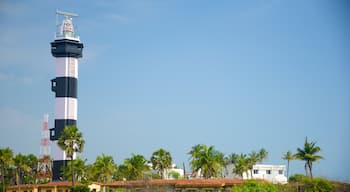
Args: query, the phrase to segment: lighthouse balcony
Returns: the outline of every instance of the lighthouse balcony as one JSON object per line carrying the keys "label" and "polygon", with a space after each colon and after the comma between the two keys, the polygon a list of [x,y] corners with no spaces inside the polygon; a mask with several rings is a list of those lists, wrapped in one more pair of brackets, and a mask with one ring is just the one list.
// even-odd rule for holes
{"label": "lighthouse balcony", "polygon": [[54,57],[68,57],[81,58],[82,56],[83,44],[73,40],[66,39],[63,39],[59,40],[55,40],[55,41],[51,43],[51,52]]}
{"label": "lighthouse balcony", "polygon": [[61,40],[66,39],[70,40],[77,41],[79,42],[80,40],[80,36],[73,33],[63,33],[65,34],[60,33],[56,33],[55,36],[55,40]]}

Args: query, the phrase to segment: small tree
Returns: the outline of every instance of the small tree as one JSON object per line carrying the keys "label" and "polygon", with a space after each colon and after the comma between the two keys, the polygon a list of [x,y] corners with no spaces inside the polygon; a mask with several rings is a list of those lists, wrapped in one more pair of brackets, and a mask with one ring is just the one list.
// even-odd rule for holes
{"label": "small tree", "polygon": [[70,188],[70,192],[90,192],[90,191],[89,187],[85,185],[80,185],[82,186],[73,186]]}
{"label": "small tree", "polygon": [[315,154],[321,151],[321,148],[318,146],[316,146],[316,142],[308,142],[307,137],[306,138],[304,144],[304,148],[297,148],[297,152],[295,155],[296,159],[302,160],[305,161],[305,169],[307,176],[309,170],[310,178],[313,178],[312,170],[312,166],[313,162],[320,161],[318,160],[323,159],[323,157]]}
{"label": "small tree", "polygon": [[235,166],[232,171],[233,173],[238,175],[242,177],[243,179],[243,175],[245,172],[248,176],[249,165],[247,164],[249,164],[248,159],[246,155],[247,154],[240,154],[236,159],[234,164]]}
{"label": "small tree", "polygon": [[180,177],[180,173],[179,173],[175,171],[171,171],[168,173],[168,177],[174,179],[179,179]]}
{"label": "small tree", "polygon": [[284,155],[283,153],[282,159],[285,160],[287,160],[287,180],[289,180],[289,175],[290,165],[290,161],[294,160],[295,158],[295,157],[292,153],[291,151],[287,151]]}
{"label": "small tree", "polygon": [[142,179],[144,175],[144,173],[150,170],[150,168],[147,164],[147,160],[142,155],[138,155],[132,154],[131,158],[128,158],[124,160],[123,164],[118,166],[119,177],[125,178],[129,180],[135,180]]}
{"label": "small tree", "polygon": [[[68,178],[71,177],[72,173],[72,162],[74,165],[74,180],[80,182],[86,182],[87,180],[87,172],[86,159],[84,160],[79,157],[72,161],[68,162],[67,166],[66,167],[62,167],[63,169],[63,174],[64,178]],[[70,178],[69,180],[71,180]]]}
{"label": "small tree", "polygon": [[192,168],[192,169],[195,173],[199,171],[200,171],[204,178],[208,179],[209,178],[213,177],[217,177],[220,171],[224,164],[224,157],[223,153],[219,152],[220,151],[215,150],[214,146],[209,146],[209,147],[203,144],[201,145],[194,145],[188,154],[191,155],[191,160],[190,164]]}
{"label": "small tree", "polygon": [[232,188],[232,192],[278,192],[278,190],[275,185],[272,184],[267,182],[257,181],[251,180],[249,181],[245,181],[242,185],[236,186],[235,186]]}
{"label": "small tree", "polygon": [[9,166],[13,164],[13,151],[9,148],[8,147],[6,148],[0,149],[0,164],[1,168],[2,182],[3,192],[6,192],[5,177],[5,171]]}
{"label": "small tree", "polygon": [[[58,142],[59,147],[66,152],[66,156],[73,162],[74,160],[73,158],[75,153],[77,152],[81,153],[83,150],[85,142],[82,136],[82,134],[78,129],[76,126],[66,126],[64,130],[63,130],[59,139]],[[71,163],[72,177],[72,186],[74,186],[74,163]]]}
{"label": "small tree", "polygon": [[165,176],[165,170],[171,168],[172,162],[172,158],[170,152],[167,151],[161,148],[161,149],[158,150],[154,152],[153,153],[151,157],[152,168],[155,170],[157,170],[159,175],[160,175],[163,180]]}
{"label": "small tree", "polygon": [[99,182],[105,183],[111,181],[114,173],[115,173],[116,169],[116,165],[115,165],[113,157],[111,156],[106,155],[102,153],[102,155],[97,157],[96,160],[92,165],[91,169],[93,177],[93,178]]}
{"label": "small tree", "polygon": [[14,164],[16,168],[16,180],[18,188],[18,191],[20,191],[20,189],[21,179],[22,175],[31,171],[31,167],[28,165],[26,161],[27,161],[26,156],[19,153],[14,158]]}

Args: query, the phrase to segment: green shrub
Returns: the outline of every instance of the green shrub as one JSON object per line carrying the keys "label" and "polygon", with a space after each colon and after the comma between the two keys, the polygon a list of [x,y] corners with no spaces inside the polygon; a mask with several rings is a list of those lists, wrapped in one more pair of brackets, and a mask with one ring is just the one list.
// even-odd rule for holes
{"label": "green shrub", "polygon": [[310,178],[302,174],[295,174],[289,177],[289,182],[303,182],[304,180]]}
{"label": "green shrub", "polygon": [[180,178],[180,174],[178,172],[174,171],[170,171],[168,174],[168,175],[170,178],[179,179]]}
{"label": "green shrub", "polygon": [[290,183],[294,183],[302,189],[303,191],[308,192],[329,192],[334,190],[335,189],[335,185],[330,181],[326,179],[322,178],[316,178],[312,179],[304,175],[300,174],[296,174],[292,176],[289,178]]}
{"label": "green shrub", "polygon": [[315,178],[313,179],[305,179],[303,183],[304,183],[305,188],[305,192],[329,192],[333,191],[334,187],[335,187],[333,183],[331,181],[321,178]]}
{"label": "green shrub", "polygon": [[81,186],[74,186],[70,188],[70,192],[90,192],[90,190],[88,186],[84,185],[79,185]]}
{"label": "green shrub", "polygon": [[278,190],[273,184],[266,182],[260,181],[256,181],[252,180],[250,181],[245,181],[242,185],[238,186],[234,186],[232,189],[232,192],[278,192]]}

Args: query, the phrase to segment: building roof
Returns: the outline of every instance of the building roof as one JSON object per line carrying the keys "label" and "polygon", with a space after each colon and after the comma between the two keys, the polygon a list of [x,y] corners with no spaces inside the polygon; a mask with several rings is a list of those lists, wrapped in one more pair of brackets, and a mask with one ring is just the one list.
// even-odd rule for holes
{"label": "building roof", "polygon": [[244,180],[240,179],[198,179],[168,180],[154,179],[156,180],[151,180],[145,181],[147,180],[131,181],[116,181],[105,184],[105,186],[118,188],[119,187],[141,187],[149,185],[171,185],[178,188],[199,187],[232,187],[233,185],[242,184]]}
{"label": "building roof", "polygon": [[[57,182],[51,182],[44,184],[22,184],[21,183],[20,188],[29,188],[46,187],[68,187],[72,186],[72,182],[68,181],[61,181]],[[18,185],[11,185],[13,186],[9,186],[6,188],[11,189],[17,189],[18,187]],[[80,183],[75,183],[76,186],[83,185]]]}
{"label": "building roof", "polygon": [[[209,188],[226,187],[231,187],[234,185],[242,184],[244,180],[240,179],[191,179],[169,180],[156,179],[152,180],[148,180],[126,181],[115,181],[104,184],[93,182],[93,184],[102,185],[109,187],[119,188],[120,187],[132,188],[139,187],[141,188],[147,186],[172,186],[176,188],[201,188],[205,187]],[[72,182],[66,181],[61,181],[59,182],[52,182],[44,184],[23,184],[19,186],[23,189],[26,188],[26,189],[31,188],[38,188],[61,187],[68,187],[72,186]],[[17,189],[18,187],[17,185],[13,185],[6,188],[10,190]],[[83,185],[80,183],[75,183],[75,185]]]}

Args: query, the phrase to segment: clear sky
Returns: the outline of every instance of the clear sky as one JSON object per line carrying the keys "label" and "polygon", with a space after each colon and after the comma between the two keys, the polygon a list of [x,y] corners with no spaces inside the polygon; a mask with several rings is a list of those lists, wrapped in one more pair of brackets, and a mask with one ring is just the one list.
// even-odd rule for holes
{"label": "clear sky", "polygon": [[[287,164],[280,157],[288,150],[295,152],[297,147],[302,147],[306,136],[324,150],[319,154],[326,158],[313,166],[315,175],[333,179],[350,181],[350,21],[350,1],[330,0],[289,0],[213,1],[199,0],[101,0],[97,1],[75,0],[0,0],[0,147],[10,147],[16,152],[39,154],[41,125],[45,112],[50,115],[49,126],[53,127],[54,95],[50,90],[50,81],[55,75],[54,59],[50,52],[50,42],[54,39],[56,9],[78,13],[79,17],[73,20],[84,44],[84,57],[79,61],[78,116],[78,125],[86,141],[86,147],[82,156],[92,163],[100,153],[112,154],[118,164],[132,153],[141,154],[149,158],[153,151],[163,148],[170,151],[176,164],[182,166],[182,162],[189,162],[187,152],[196,144],[214,145],[216,149],[226,154],[233,152],[245,154],[263,147],[269,151],[269,157],[264,163]],[[292,161],[290,173],[304,173],[303,161]]]}

